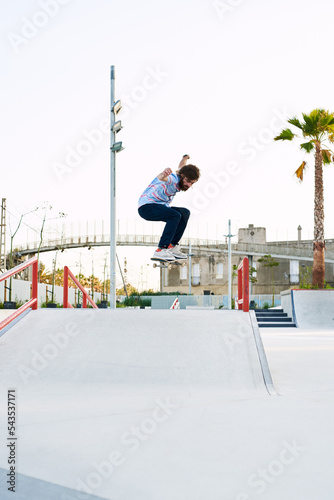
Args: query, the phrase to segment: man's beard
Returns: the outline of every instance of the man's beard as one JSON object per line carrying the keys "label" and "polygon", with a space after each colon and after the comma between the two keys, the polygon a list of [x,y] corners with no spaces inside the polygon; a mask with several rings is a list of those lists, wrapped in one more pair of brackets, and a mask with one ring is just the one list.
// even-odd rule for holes
{"label": "man's beard", "polygon": [[189,188],[189,186],[185,186],[183,182],[183,178],[181,177],[179,182],[178,185],[181,191],[187,191]]}

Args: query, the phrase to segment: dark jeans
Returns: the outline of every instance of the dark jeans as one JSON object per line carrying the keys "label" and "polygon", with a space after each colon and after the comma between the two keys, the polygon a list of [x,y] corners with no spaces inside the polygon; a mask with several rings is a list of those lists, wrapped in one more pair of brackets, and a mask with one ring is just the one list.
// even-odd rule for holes
{"label": "dark jeans", "polygon": [[141,206],[138,210],[139,214],[143,219],[151,221],[162,221],[166,222],[164,230],[159,243],[159,248],[167,248],[170,244],[174,245],[178,244],[185,230],[191,212],[187,208],[173,207],[168,207],[165,205],[155,203],[151,203]]}

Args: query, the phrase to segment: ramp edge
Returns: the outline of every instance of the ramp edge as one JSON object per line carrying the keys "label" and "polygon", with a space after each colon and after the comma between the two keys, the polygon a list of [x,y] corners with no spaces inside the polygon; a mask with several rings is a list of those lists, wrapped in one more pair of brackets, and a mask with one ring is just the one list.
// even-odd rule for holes
{"label": "ramp edge", "polygon": [[15,325],[33,309],[29,308],[27,310],[22,313],[10,323],[1,330],[0,331],[0,337],[4,334]]}
{"label": "ramp edge", "polygon": [[261,337],[254,310],[249,311],[249,312],[253,333],[259,359],[262,373],[266,389],[271,396],[277,396],[279,395],[276,390],[273,383],[268,362],[266,356]]}
{"label": "ramp edge", "polygon": [[291,292],[291,298],[292,314],[293,320],[297,328],[299,328],[299,327],[296,314],[294,300],[294,294],[292,289]]}

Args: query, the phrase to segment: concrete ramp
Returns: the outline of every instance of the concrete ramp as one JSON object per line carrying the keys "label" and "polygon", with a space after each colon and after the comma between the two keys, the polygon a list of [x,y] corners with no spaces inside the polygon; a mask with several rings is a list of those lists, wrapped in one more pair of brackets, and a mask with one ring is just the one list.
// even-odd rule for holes
{"label": "concrete ramp", "polygon": [[282,303],[283,309],[287,311],[291,310],[291,314],[298,328],[307,329],[334,330],[334,290],[291,290],[286,292],[282,296]]}
{"label": "concrete ramp", "polygon": [[0,338],[1,376],[13,386],[38,389],[55,386],[65,389],[73,386],[81,389],[88,383],[98,387],[127,386],[170,386],[183,387],[214,386],[229,393],[264,390],[264,384],[253,332],[250,316],[240,311],[212,311],[94,310],[42,310],[32,312]]}
{"label": "concrete ramp", "polygon": [[[250,315],[240,311],[162,310],[40,310],[31,312],[0,338],[0,375],[3,403],[0,408],[0,433],[7,437],[7,389],[15,392],[17,424],[17,498],[40,500],[59,498],[63,500],[127,499],[149,500],[173,498],[191,498],[183,491],[190,483],[180,476],[177,496],[172,496],[166,486],[175,482],[165,478],[166,470],[175,465],[180,473],[184,466],[177,467],[178,457],[191,452],[179,448],[186,427],[201,447],[203,429],[213,433],[222,428],[225,416],[213,416],[208,426],[202,426],[198,413],[203,416],[220,405],[227,408],[234,401],[241,428],[248,429],[248,416],[242,414],[240,405],[260,399],[270,400],[265,387]],[[14,494],[7,490],[6,477],[8,453],[4,444],[0,449],[0,498],[8,499]],[[193,453],[184,461],[191,464]],[[225,450],[221,443],[216,450]]]}

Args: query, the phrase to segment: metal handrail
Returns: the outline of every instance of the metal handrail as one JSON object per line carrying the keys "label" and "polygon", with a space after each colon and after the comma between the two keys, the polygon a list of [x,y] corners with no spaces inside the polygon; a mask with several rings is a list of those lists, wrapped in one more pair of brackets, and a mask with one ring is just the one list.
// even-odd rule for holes
{"label": "metal handrail", "polygon": [[94,301],[91,298],[88,293],[73,274],[69,269],[67,265],[64,268],[64,275],[63,298],[63,308],[73,308],[73,306],[69,303],[68,298],[68,282],[69,276],[75,284],[80,290],[83,294],[83,308],[87,308],[87,299],[91,304],[93,308],[98,308]]}
{"label": "metal handrail", "polygon": [[5,327],[19,316],[25,311],[31,307],[35,311],[38,307],[38,258],[35,256],[27,261],[0,275],[0,282],[1,282],[18,273],[30,266],[32,266],[32,297],[29,301],[24,304],[13,313],[6,318],[0,322],[0,330]]}
{"label": "metal handrail", "polygon": [[249,261],[247,257],[245,257],[238,267],[238,309],[242,309],[245,312],[249,312]]}

